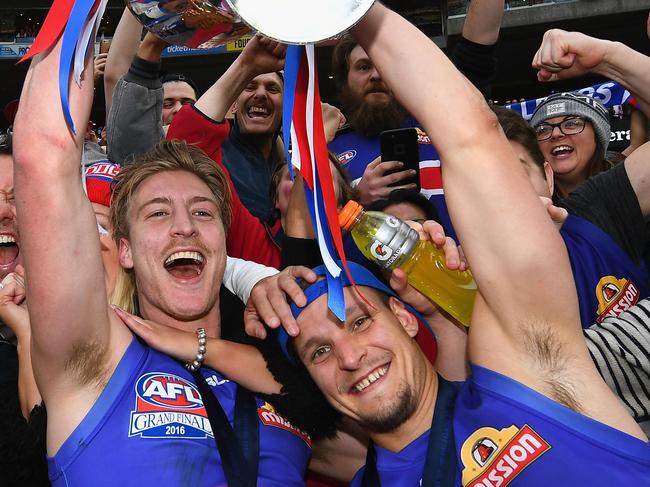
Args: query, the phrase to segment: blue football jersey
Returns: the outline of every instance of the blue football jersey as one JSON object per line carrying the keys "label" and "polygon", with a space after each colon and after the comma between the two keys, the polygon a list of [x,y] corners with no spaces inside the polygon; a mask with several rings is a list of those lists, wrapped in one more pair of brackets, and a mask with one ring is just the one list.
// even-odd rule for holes
{"label": "blue football jersey", "polygon": [[587,220],[570,214],[560,232],[566,246],[570,260],[579,301],[582,326],[586,328],[610,316],[617,316],[642,299],[648,296],[647,286],[649,275],[644,263],[637,265],[616,243],[608,234]]}
{"label": "blue football jersey", "polygon": [[[206,410],[191,374],[180,364],[169,357],[150,348],[134,338],[102,393],[90,411],[53,457],[48,459],[49,473],[53,486],[99,486],[132,485],[157,487],[164,486],[227,486]],[[303,477],[311,451],[309,438],[276,412],[271,405],[257,398],[259,425],[259,466],[258,487],[304,486]],[[234,419],[234,410],[237,385],[215,371],[204,368],[202,372],[231,423]]]}

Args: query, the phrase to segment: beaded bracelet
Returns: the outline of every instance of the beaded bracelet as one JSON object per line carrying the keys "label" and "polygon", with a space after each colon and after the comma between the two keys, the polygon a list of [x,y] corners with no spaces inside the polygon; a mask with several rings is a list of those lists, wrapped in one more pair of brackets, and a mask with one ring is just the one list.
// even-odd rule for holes
{"label": "beaded bracelet", "polygon": [[197,370],[201,367],[205,357],[207,340],[206,336],[206,332],[204,328],[197,328],[196,332],[198,339],[198,352],[193,362],[189,363],[185,363],[185,368],[190,371],[193,372]]}

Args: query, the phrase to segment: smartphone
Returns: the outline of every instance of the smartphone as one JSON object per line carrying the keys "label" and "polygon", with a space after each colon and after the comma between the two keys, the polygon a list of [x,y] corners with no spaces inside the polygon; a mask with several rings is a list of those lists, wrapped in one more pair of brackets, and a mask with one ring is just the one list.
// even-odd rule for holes
{"label": "smartphone", "polygon": [[108,53],[110,48],[111,42],[111,40],[109,39],[105,39],[100,42],[99,53]]}
{"label": "smartphone", "polygon": [[389,171],[383,174],[389,174],[403,170],[411,169],[416,171],[415,175],[401,180],[389,185],[391,187],[400,186],[413,183],[417,186],[416,191],[421,191],[420,181],[419,154],[419,149],[417,132],[415,128],[405,128],[401,129],[383,131],[380,135],[381,161],[401,161],[404,165],[402,168]]}

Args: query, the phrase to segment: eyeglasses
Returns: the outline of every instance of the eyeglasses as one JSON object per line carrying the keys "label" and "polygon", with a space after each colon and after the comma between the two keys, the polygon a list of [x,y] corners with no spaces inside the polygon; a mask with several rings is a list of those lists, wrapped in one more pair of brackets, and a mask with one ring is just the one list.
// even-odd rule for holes
{"label": "eyeglasses", "polygon": [[539,125],[535,128],[537,139],[539,141],[547,140],[551,137],[555,127],[559,128],[561,133],[565,135],[573,135],[581,133],[584,129],[587,121],[583,118],[577,117],[571,117],[573,118],[568,118],[558,123],[553,124],[544,122]]}

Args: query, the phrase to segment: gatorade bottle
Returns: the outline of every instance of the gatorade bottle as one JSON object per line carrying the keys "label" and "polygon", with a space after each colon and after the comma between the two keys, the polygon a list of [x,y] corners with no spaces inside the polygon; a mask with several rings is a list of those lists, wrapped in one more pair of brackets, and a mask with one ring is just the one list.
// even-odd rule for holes
{"label": "gatorade bottle", "polygon": [[415,288],[464,325],[469,327],[476,291],[476,285],[470,271],[453,271],[448,269],[445,264],[444,252],[428,241],[420,240],[417,232],[396,217],[377,211],[364,211],[361,205],[354,201],[349,201],[341,211],[339,217],[339,223],[343,229],[351,231],[353,239],[364,256],[382,268],[387,269],[401,268],[408,276],[408,282]]}

